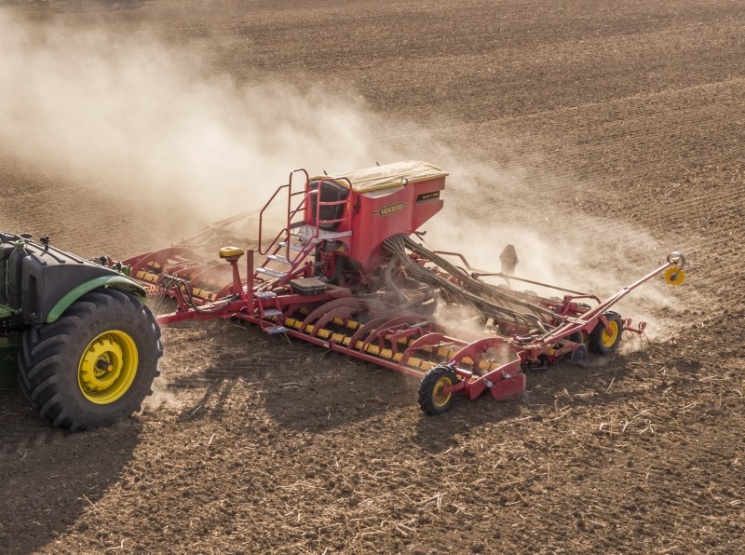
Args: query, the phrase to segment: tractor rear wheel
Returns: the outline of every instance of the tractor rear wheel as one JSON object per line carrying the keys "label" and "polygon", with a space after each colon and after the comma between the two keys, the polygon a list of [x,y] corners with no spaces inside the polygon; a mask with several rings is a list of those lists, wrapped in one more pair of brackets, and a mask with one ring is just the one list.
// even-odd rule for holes
{"label": "tractor rear wheel", "polygon": [[458,383],[458,379],[455,371],[446,366],[436,366],[426,373],[420,384],[418,399],[421,408],[427,415],[436,415],[444,413],[450,410],[454,397],[453,392],[443,392],[444,388]]}
{"label": "tractor rear wheel", "polygon": [[597,354],[606,355],[616,350],[622,338],[623,328],[623,321],[619,314],[612,312],[608,312],[604,314],[608,322],[608,329],[603,325],[602,321],[598,320],[597,324],[589,336],[589,350]]}
{"label": "tractor rear wheel", "polygon": [[23,339],[23,348],[19,356],[19,381],[21,389],[33,408],[54,425],[72,430],[83,430],[110,425],[129,416],[132,412],[140,410],[142,402],[152,391],[152,382],[159,375],[158,360],[162,355],[159,328],[150,310],[135,297],[114,289],[99,289],[82,296],[55,322],[27,330]]}

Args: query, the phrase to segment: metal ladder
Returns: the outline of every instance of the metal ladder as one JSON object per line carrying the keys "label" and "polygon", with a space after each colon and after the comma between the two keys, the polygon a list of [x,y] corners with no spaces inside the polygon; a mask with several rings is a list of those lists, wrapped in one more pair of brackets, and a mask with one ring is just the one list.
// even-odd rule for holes
{"label": "metal ladder", "polygon": [[[307,260],[318,243],[326,240],[352,236],[352,231],[334,232],[321,229],[321,225],[351,219],[351,208],[347,207],[344,218],[330,221],[320,220],[320,209],[325,206],[333,206],[340,202],[320,202],[321,182],[315,190],[308,190],[309,176],[305,170],[296,170],[291,173],[287,184],[279,187],[261,210],[259,222],[259,254],[266,255],[265,262],[255,270],[254,279],[260,279],[264,276],[271,278],[256,289],[260,291],[272,287],[285,285],[313,262]],[[266,250],[262,250],[263,215],[282,189],[287,189],[287,223],[285,228],[280,231]],[[305,208],[312,195],[320,195],[316,204],[315,224],[311,225],[304,222]],[[293,176],[297,173],[304,173],[305,181],[302,191],[293,191]],[[293,208],[292,201],[295,196],[300,196],[299,202]],[[294,221],[298,215],[303,217],[303,221]]]}

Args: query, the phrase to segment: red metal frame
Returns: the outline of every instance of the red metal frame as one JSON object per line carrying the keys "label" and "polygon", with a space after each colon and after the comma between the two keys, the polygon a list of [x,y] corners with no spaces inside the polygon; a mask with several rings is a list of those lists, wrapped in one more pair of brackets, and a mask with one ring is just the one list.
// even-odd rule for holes
{"label": "red metal frame", "polygon": [[[565,319],[563,324],[555,329],[538,337],[485,337],[469,342],[445,335],[437,325],[429,323],[422,327],[422,317],[415,314],[398,314],[381,311],[381,315],[367,320],[351,337],[349,344],[360,348],[353,348],[318,336],[318,332],[333,319],[349,320],[365,303],[348,289],[341,288],[315,295],[286,294],[265,299],[252,297],[252,288],[244,290],[237,259],[230,261],[233,275],[231,290],[238,291],[237,298],[200,306],[201,311],[190,307],[181,293],[175,294],[179,306],[174,313],[158,317],[159,324],[168,324],[189,319],[235,318],[264,327],[277,324],[276,317],[265,319],[261,315],[271,309],[278,309],[284,313],[293,309],[324,303],[314,311],[310,312],[302,322],[301,330],[286,329],[286,334],[343,354],[369,362],[421,379],[427,373],[408,364],[413,356],[424,349],[432,350],[443,344],[455,345],[460,348],[445,362],[462,379],[458,383],[444,388],[444,392],[462,391],[472,400],[489,388],[494,399],[504,399],[524,391],[525,383],[522,367],[527,362],[535,362],[557,343],[578,332],[590,333],[596,325],[608,325],[604,313],[621,299],[638,287],[671,267],[680,265],[680,259],[674,257],[666,263],[582,314],[573,313],[569,316],[562,316],[576,297],[566,296],[556,314]],[[501,347],[512,353],[513,359],[480,375],[463,367],[463,359],[470,359],[470,366],[476,366],[488,349]],[[384,359],[367,353],[366,348],[376,342],[381,350],[386,343],[391,345],[391,351],[396,355],[400,340],[417,337],[409,343],[398,361]],[[627,319],[623,330],[642,334],[644,323],[633,329]],[[248,250],[247,271],[251,276],[253,252]],[[553,355],[556,359],[572,350],[575,343],[570,341],[566,352]],[[312,331],[305,331],[307,326],[313,326]]]}
{"label": "red metal frame", "polygon": [[[315,178],[315,189],[306,170],[291,171],[287,184],[279,186],[259,212],[258,255],[265,258],[257,262],[254,250],[246,250],[244,279],[238,265],[243,251],[229,250],[224,262],[200,260],[187,246],[177,246],[125,259],[134,277],[152,288],[158,287],[176,300],[176,311],[156,318],[160,324],[219,318],[233,318],[255,324],[269,332],[279,332],[420,379],[433,367],[445,365],[455,371],[458,381],[443,388],[444,393],[460,391],[473,400],[488,389],[495,399],[503,399],[525,391],[524,366],[555,362],[584,346],[574,334],[590,334],[600,324],[612,333],[606,314],[611,307],[635,289],[673,266],[682,267],[685,258],[676,253],[669,256],[667,262],[604,301],[591,294],[559,288],[505,274],[474,270],[459,253],[440,252],[461,258],[472,278],[496,276],[560,290],[565,293],[562,299],[547,299],[534,294],[517,292],[508,287],[482,284],[538,309],[545,330],[537,331],[517,321],[498,321],[501,334],[457,332],[454,338],[447,329],[413,310],[395,310],[371,296],[362,296],[351,287],[327,283],[330,271],[324,264],[335,265],[340,255],[354,259],[361,269],[363,283],[392,257],[382,243],[395,234],[410,235],[443,206],[438,194],[444,186],[444,176],[398,186],[372,194],[355,189],[351,181],[340,178]],[[287,225],[264,247],[264,214],[283,191],[287,194]],[[345,200],[321,201],[322,186],[326,181],[349,188]],[[295,278],[324,277],[316,294],[297,290]],[[409,253],[410,259],[430,272],[458,281],[417,253]],[[322,208],[344,205],[340,218],[320,220]],[[633,327],[628,318],[619,332],[643,333],[645,323]],[[293,190],[293,179],[298,172],[306,176],[303,191]],[[290,266],[286,271],[273,270],[268,265],[274,261]],[[331,241],[332,249],[324,253],[315,249]],[[292,244],[292,236],[302,230],[301,242]],[[328,224],[338,224],[332,233],[321,228]],[[509,360],[493,360],[495,350]],[[579,301],[588,300],[598,303],[593,307]]]}

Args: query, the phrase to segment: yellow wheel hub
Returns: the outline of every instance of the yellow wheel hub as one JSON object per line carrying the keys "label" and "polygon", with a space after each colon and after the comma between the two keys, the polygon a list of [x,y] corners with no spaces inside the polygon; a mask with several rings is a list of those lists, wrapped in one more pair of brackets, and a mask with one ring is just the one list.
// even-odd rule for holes
{"label": "yellow wheel hub", "polygon": [[601,336],[601,340],[604,347],[609,348],[613,347],[617,340],[620,332],[619,326],[618,322],[609,319],[607,328],[605,328]]}
{"label": "yellow wheel hub", "polygon": [[681,285],[685,280],[685,272],[681,269],[674,266],[667,269],[664,274],[664,278],[666,282],[671,285],[676,286]]}
{"label": "yellow wheel hub", "polygon": [[442,407],[447,405],[452,395],[452,392],[443,392],[444,388],[452,385],[452,381],[449,377],[443,376],[435,384],[432,394],[432,401],[435,406]]}
{"label": "yellow wheel hub", "polygon": [[83,352],[78,369],[78,383],[81,391],[86,399],[96,404],[110,404],[122,397],[129,389],[135,378],[138,366],[138,353],[136,345],[132,338],[126,333],[121,331],[110,331],[100,335],[91,341]]}

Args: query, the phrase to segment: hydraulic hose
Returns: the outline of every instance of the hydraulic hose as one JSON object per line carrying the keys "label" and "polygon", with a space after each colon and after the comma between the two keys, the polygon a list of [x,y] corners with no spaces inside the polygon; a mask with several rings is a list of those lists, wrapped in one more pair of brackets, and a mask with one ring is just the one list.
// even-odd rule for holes
{"label": "hydraulic hose", "polygon": [[[542,329],[546,328],[546,318],[555,316],[551,311],[534,305],[526,301],[497,290],[485,283],[472,277],[467,273],[433,252],[418,244],[405,235],[399,234],[384,240],[384,246],[405,269],[407,274],[419,281],[437,288],[451,300],[473,306],[485,316],[492,316],[499,320],[505,320]],[[454,282],[412,260],[408,253],[407,249],[434,264],[447,274],[455,278],[460,284]],[[525,311],[520,311],[510,307],[522,307]]]}

